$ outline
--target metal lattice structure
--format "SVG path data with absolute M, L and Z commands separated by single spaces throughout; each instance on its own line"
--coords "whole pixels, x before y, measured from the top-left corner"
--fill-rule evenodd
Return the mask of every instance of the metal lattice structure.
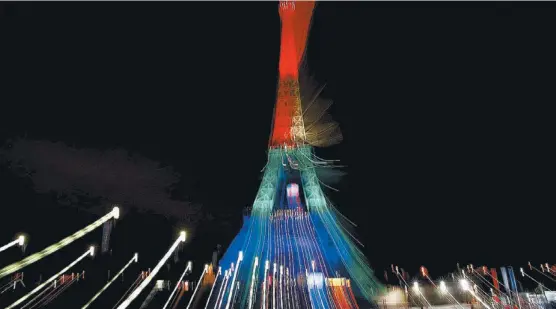
M 353 237 L 343 226 L 324 194 L 317 172 L 320 167 L 331 167 L 329 162 L 317 157 L 307 135 L 303 99 L 300 95 L 299 70 L 314 6 L 314 2 L 293 2 L 281 1 L 279 8 L 282 25 L 278 89 L 267 162 L 259 189 L 250 212 L 245 214 L 243 226 L 219 262 L 221 276 L 217 275 L 205 308 L 358 308 L 370 304 L 381 288 L 363 254 L 353 241 Z M 312 117 L 310 122 L 312 127 L 318 127 L 318 119 Z M 321 128 L 336 129 L 329 120 Z M 319 141 L 319 145 L 325 145 L 327 141 Z

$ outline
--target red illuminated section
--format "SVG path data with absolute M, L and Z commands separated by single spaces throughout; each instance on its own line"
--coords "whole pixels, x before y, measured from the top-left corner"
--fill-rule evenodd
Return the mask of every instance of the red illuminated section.
M 290 1 L 281 1 L 279 9 L 282 26 L 281 33 L 281 44 L 279 66 L 279 70 L 280 78 L 298 78 L 298 68 L 305 50 L 309 27 L 311 20 L 314 6 L 314 2 L 310 1 L 302 1 L 298 2 Z
M 297 108 L 299 108 L 299 84 L 298 80 L 300 63 L 305 50 L 308 32 L 314 6 L 314 2 L 310 1 L 297 2 L 291 1 L 280 1 L 279 11 L 282 25 L 281 32 L 281 42 L 279 64 L 279 81 L 273 127 L 273 130 L 270 143 L 272 147 L 277 147 L 285 145 L 290 146 L 295 145 L 291 132 L 293 116 Z

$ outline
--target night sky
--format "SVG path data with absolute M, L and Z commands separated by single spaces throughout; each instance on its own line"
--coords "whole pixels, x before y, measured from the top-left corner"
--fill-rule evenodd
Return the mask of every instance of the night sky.
M 103 284 L 107 270 L 117 271 L 137 250 L 140 262 L 105 302 L 112 305 L 139 270 L 154 266 L 184 226 L 192 236 L 180 254 L 180 263 L 160 274 L 175 281 L 187 260 L 194 260 L 198 274 L 218 243 L 225 248 L 242 225 L 242 209 L 253 202 L 265 161 L 276 91 L 280 28 L 276 2 L 56 3 L 0 3 L 0 130 L 2 145 L 0 152 L 0 245 L 8 242 L 19 232 L 29 233 L 28 253 L 35 252 L 95 220 L 117 201 L 123 205 L 124 214 L 112 233 L 112 253 L 81 264 L 90 277 L 63 298 L 81 306 L 86 297 L 75 298 L 77 289 L 92 295 Z M 322 96 L 335 102 L 331 114 L 340 124 L 344 137 L 342 144 L 316 152 L 321 157 L 341 160 L 347 175 L 334 185 L 340 192 L 328 192 L 337 207 L 358 226 L 356 232 L 379 279 L 392 262 L 414 274 L 425 264 L 434 278 L 454 270 L 456 263 L 495 266 L 551 262 L 554 210 L 554 94 L 556 7 L 553 3 L 481 3 L 323 2 L 316 7 L 308 45 L 308 64 L 317 82 L 327 85 Z M 101 229 L 25 271 L 29 284 L 54 273 L 101 239 Z M 0 256 L 1 267 L 22 257 L 17 248 Z

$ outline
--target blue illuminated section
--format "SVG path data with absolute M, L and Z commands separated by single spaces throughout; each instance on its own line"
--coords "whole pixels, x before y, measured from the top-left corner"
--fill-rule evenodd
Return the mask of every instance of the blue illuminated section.
M 328 206 L 319 203 L 325 199 L 317 189 L 311 173 L 290 168 L 285 162 L 290 162 L 299 156 L 298 150 L 271 149 L 261 184 L 250 215 L 244 216 L 244 223 L 241 229 L 220 260 L 223 274 L 226 270 L 230 276 L 222 276 L 216 281 L 214 296 L 209 301 L 209 308 L 295 308 L 335 308 L 341 303 L 350 303 L 352 308 L 357 308 L 354 299 L 345 299 L 353 293 L 349 284 L 337 289 L 327 286 L 328 278 L 351 280 L 352 273 L 358 276 L 358 280 L 352 280 L 355 294 L 361 296 L 365 286 L 357 287 L 365 273 L 358 272 L 357 260 L 352 259 L 353 247 L 346 235 L 342 234 L 334 215 L 329 211 Z M 346 269 L 346 264 L 355 267 L 356 272 Z

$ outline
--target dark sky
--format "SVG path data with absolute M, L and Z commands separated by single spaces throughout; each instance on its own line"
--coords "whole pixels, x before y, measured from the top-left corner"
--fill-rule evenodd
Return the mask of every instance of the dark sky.
M 31 159 L 36 176 L 18 177 L 3 159 L 1 174 L 0 243 L 6 243 L 21 230 L 31 235 L 30 252 L 37 250 L 93 221 L 102 208 L 118 198 L 138 201 L 140 212 L 127 208 L 113 235 L 113 257 L 100 257 L 86 265 L 104 274 L 107 264 L 115 271 L 138 250 L 144 258 L 136 270 L 152 267 L 185 224 L 194 237 L 181 254 L 182 260 L 208 261 L 216 244 L 226 246 L 241 225 L 241 210 L 253 202 L 265 161 L 276 87 L 280 29 L 276 2 L 76 3 L 0 3 L 1 130 L 4 158 Z M 318 152 L 321 157 L 341 160 L 347 173 L 330 196 L 340 210 L 359 225 L 356 232 L 371 263 L 379 274 L 393 262 L 416 274 L 420 265 L 426 265 L 433 277 L 454 270 L 456 263 L 494 266 L 549 262 L 554 199 L 554 93 L 556 8 L 552 3 L 324 2 L 317 6 L 308 45 L 308 63 L 317 81 L 326 84 L 324 96 L 335 101 L 332 114 L 342 127 L 344 143 Z M 88 243 L 100 241 L 100 231 L 51 258 L 53 264 L 35 266 L 36 272 L 51 274 L 85 250 Z M 196 218 L 181 221 L 170 216 L 195 209 Z M 183 266 L 172 267 L 173 279 Z M 2 265 L 14 261 L 1 256 Z M 75 198 L 67 198 L 68 189 Z

